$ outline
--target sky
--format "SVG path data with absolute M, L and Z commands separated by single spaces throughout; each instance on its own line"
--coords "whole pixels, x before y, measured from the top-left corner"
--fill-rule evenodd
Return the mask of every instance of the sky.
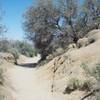
M 23 40 L 25 38 L 25 34 L 23 33 L 25 33 L 22 27 L 22 23 L 24 20 L 23 15 L 27 9 L 29 7 L 33 4 L 35 5 L 37 0 L 0 0 L 0 3 L 5 13 L 4 12 L 3 18 L 3 22 L 6 26 L 8 30 L 7 33 L 5 33 L 4 37 L 5 35 L 8 39 L 19 40 Z M 79 0 L 81 1 L 80 3 L 84 0 Z
M 22 24 L 23 20 L 24 20 L 23 15 L 28 7 L 30 7 L 34 2 L 34 5 L 36 0 L 0 0 L 0 3 L 5 13 L 4 12 L 3 19 L 3 24 L 5 24 L 8 30 L 6 34 L 5 32 L 5 36 L 9 39 L 18 40 L 23 40 L 24 36 L 25 38 L 24 32 L 22 28 Z

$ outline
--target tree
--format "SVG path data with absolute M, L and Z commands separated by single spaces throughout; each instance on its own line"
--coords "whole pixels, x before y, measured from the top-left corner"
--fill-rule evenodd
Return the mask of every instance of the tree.
M 0 35 L 2 34 L 2 24 L 1 24 L 1 19 L 2 19 L 2 12 L 0 8 Z M 1 8 L 1 7 L 0 7 Z
M 11 45 L 7 39 L 3 39 L 1 40 L 0 41 L 0 52 L 7 52 L 9 48 L 10 50 L 11 46 Z
M 27 37 L 35 43 L 35 46 L 39 51 L 41 53 L 42 59 L 45 59 L 48 54 L 48 53 L 52 52 L 49 50 L 49 45 L 53 39 L 54 35 L 54 32 L 58 25 L 59 14 L 60 14 L 58 9 L 54 7 L 53 0 L 47 0 L 45 3 L 44 0 L 39 0 L 38 3 L 38 5 L 36 7 L 32 6 L 29 8 L 25 15 L 25 20 L 24 25 Z
M 6 26 L 2 23 L 3 13 L 3 11 L 1 5 L 0 6 L 0 38 L 3 38 L 3 34 L 7 32 Z
M 71 43 L 77 43 L 78 39 L 81 38 L 87 34 L 90 30 L 98 28 L 98 27 L 100 24 L 100 0 L 84 0 L 83 4 L 81 5 L 82 7 L 79 6 L 78 0 L 55 0 L 57 1 L 49 0 L 38 0 L 38 4 L 36 6 L 32 5 L 26 12 L 24 18 L 25 19 L 23 25 L 24 23 L 24 29 L 26 33 L 27 38 L 33 42 L 38 50 L 42 57 L 42 59 L 45 59 L 47 55 L 51 53 L 56 51 L 56 49 L 60 47 L 64 49 Z M 64 23 L 60 20 L 65 20 Z M 61 27 L 61 23 L 63 24 Z
M 94 28 L 98 28 L 98 27 L 100 23 L 100 0 L 84 0 L 83 8 L 83 12 L 86 16 L 87 17 L 87 21 L 86 25 L 89 29 L 90 28 L 91 31 L 91 27 Z
M 78 39 L 75 27 L 74 26 L 76 18 L 77 20 L 78 10 L 78 1 L 76 0 L 59 0 L 60 6 L 61 9 L 60 9 L 62 13 L 62 15 L 66 20 L 67 26 L 68 28 L 68 24 L 69 25 L 72 31 L 72 35 L 74 42 L 77 42 Z

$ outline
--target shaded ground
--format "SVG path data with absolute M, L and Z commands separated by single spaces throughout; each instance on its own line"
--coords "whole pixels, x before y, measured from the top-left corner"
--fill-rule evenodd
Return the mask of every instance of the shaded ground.
M 37 63 L 29 63 L 25 64 L 17 64 L 22 67 L 35 68 L 37 65 Z

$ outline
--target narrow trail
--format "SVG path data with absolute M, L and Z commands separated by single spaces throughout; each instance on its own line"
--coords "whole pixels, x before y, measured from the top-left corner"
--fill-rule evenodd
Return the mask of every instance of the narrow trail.
M 49 91 L 49 90 L 46 86 L 45 88 L 45 84 L 47 84 L 46 82 L 42 82 L 37 76 L 37 72 L 36 74 L 37 69 L 35 68 L 29 68 L 17 66 L 13 66 L 13 67 L 7 70 L 6 74 L 8 78 L 6 79 L 9 79 L 5 81 L 11 82 L 10 83 L 10 87 L 12 87 L 13 88 L 12 93 L 15 99 L 16 100 L 56 100 Z M 23 63 L 34 63 L 36 60 L 36 58 L 32 59 L 34 60 L 30 59 L 25 59 L 27 60 Z

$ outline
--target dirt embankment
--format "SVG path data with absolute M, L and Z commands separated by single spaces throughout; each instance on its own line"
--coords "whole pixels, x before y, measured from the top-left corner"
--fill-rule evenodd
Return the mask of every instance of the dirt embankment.
M 77 89 L 73 91 L 69 94 L 68 93 L 64 94 L 65 91 L 69 84 L 69 80 L 73 81 L 72 82 L 76 80 L 74 79 L 81 81 L 79 82 L 88 81 L 93 82 L 96 80 L 92 77 L 87 77 L 87 74 L 81 66 L 85 64 L 91 69 L 96 66 L 97 63 L 100 63 L 100 30 L 98 29 L 99 30 L 94 30 L 90 32 L 82 39 L 80 40 L 83 42 L 80 42 L 81 46 L 79 47 L 78 48 L 76 44 L 76 48 L 70 49 L 69 50 L 69 51 L 64 54 L 53 59 L 52 61 L 45 65 L 41 67 L 40 68 L 38 71 L 38 76 L 41 77 L 42 80 L 49 80 L 49 84 L 51 84 L 51 90 L 55 96 L 61 97 L 61 100 L 81 100 L 82 97 L 87 94 L 87 92 L 81 89 Z

